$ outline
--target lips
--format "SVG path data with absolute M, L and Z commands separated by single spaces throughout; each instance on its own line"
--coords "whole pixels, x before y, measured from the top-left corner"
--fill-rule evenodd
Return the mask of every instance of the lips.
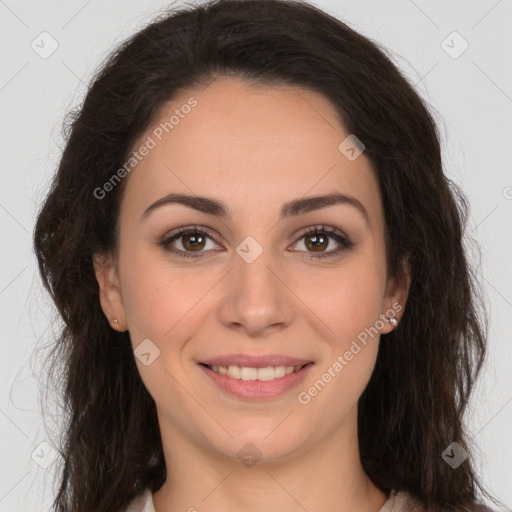
M 287 367 L 291 366 L 295 367 L 299 366 L 303 366 L 314 361 L 283 355 L 276 354 L 274 355 L 261 355 L 259 356 L 247 354 L 232 354 L 230 355 L 223 355 L 210 358 L 200 361 L 200 364 L 208 366 L 226 366 L 224 367 L 234 366 L 254 368 L 259 368 L 283 366 Z
M 206 377 L 219 389 L 230 395 L 240 399 L 254 401 L 274 398 L 286 393 L 299 385 L 312 370 L 315 365 L 312 361 L 294 371 L 291 364 L 288 368 L 291 372 L 275 378 L 261 380 L 257 379 L 244 380 L 244 378 L 234 378 L 228 375 L 216 371 L 206 364 L 199 363 L 198 366 Z M 302 361 L 304 360 L 292 359 L 288 357 L 285 361 L 292 362 Z M 256 363 L 253 357 L 251 364 L 263 364 L 261 361 Z M 263 367 L 259 366 L 258 377 L 260 372 Z M 284 369 L 283 365 L 276 368 Z M 252 367 L 252 374 L 256 370 Z M 219 371 L 223 366 L 218 366 Z M 234 368 L 230 364 L 229 369 Z M 268 357 L 265 361 L 269 361 Z M 251 367 L 244 367 L 247 369 Z

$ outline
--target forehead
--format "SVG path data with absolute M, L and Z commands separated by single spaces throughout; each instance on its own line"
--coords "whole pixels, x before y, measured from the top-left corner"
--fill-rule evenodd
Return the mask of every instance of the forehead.
M 142 212 L 150 203 L 171 192 L 180 192 L 222 198 L 234 213 L 242 213 L 249 208 L 253 211 L 261 210 L 262 202 L 277 209 L 290 198 L 338 192 L 355 196 L 365 205 L 373 225 L 379 222 L 382 214 L 379 190 L 372 167 L 364 154 L 351 161 L 340 151 L 340 146 L 350 134 L 346 131 L 332 103 L 321 94 L 293 86 L 250 86 L 237 79 L 228 78 L 215 81 L 208 87 L 190 89 L 165 105 L 132 149 L 136 151 L 145 145 L 151 148 L 130 173 L 123 203 L 130 204 L 130 209 Z

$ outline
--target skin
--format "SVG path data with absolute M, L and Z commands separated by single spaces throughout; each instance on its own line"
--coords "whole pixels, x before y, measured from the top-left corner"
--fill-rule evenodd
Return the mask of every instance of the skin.
M 119 245 L 116 256 L 94 255 L 102 308 L 114 330 L 129 330 L 133 348 L 148 338 L 161 352 L 148 367 L 136 359 L 141 378 L 156 403 L 168 473 L 166 484 L 153 495 L 156 512 L 197 510 L 203 512 L 328 510 L 377 512 L 388 498 L 368 477 L 361 466 L 357 438 L 357 403 L 373 372 L 381 336 L 377 335 L 306 405 L 299 403 L 296 395 L 314 385 L 365 328 L 372 326 L 397 302 L 405 306 L 410 281 L 402 286 L 386 275 L 384 216 L 379 188 L 372 168 L 364 153 L 352 162 L 337 147 L 348 135 L 330 102 L 319 93 L 288 86 L 248 86 L 234 77 L 214 81 L 209 87 L 191 89 L 167 105 L 134 147 L 138 147 L 154 129 L 192 96 L 199 104 L 131 171 L 121 204 Z M 285 354 L 316 362 L 303 383 L 277 397 L 260 401 L 237 398 L 220 391 L 196 364 L 218 354 L 242 353 Z M 208 228 L 218 239 L 206 238 L 201 246 L 202 258 L 182 258 L 167 252 L 156 243 L 173 230 L 195 225 Z M 280 205 L 293 199 L 339 192 L 358 198 L 368 212 L 369 225 L 356 207 L 340 203 L 279 221 Z M 177 203 L 154 209 L 143 221 L 140 216 L 151 204 L 171 192 L 212 197 L 227 203 L 234 217 L 223 220 Z M 330 237 L 318 252 L 303 231 L 322 224 L 342 231 L 355 245 L 331 257 L 312 259 L 309 255 L 335 250 L 340 244 Z M 251 264 L 238 255 L 235 249 L 250 235 L 264 250 Z M 236 455 L 250 441 L 261 452 L 261 460 L 248 468 Z M 175 248 L 197 254 L 183 236 L 172 243 Z M 395 328 L 387 321 L 378 329 L 384 334 Z

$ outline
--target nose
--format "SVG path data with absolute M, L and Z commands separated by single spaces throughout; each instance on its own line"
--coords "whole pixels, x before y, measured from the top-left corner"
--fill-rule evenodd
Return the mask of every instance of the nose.
M 284 329 L 292 322 L 295 312 L 293 300 L 294 295 L 286 283 L 284 272 L 273 257 L 271 250 L 264 250 L 253 259 L 255 247 L 254 242 L 247 245 L 241 244 L 233 258 L 233 266 L 229 275 L 225 281 L 223 292 L 223 297 L 219 304 L 218 313 L 219 321 L 227 328 L 234 329 L 251 337 L 263 336 L 267 333 L 274 333 L 278 330 Z

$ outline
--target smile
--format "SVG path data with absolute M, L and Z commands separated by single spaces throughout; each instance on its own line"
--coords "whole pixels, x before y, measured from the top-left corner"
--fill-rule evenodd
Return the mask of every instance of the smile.
M 234 379 L 240 379 L 246 381 L 252 381 L 256 380 L 263 381 L 270 381 L 281 378 L 288 374 L 298 371 L 305 365 L 291 366 L 271 366 L 258 368 L 248 367 L 241 367 L 236 365 L 224 366 L 215 366 L 206 365 L 212 370 L 217 373 L 227 376 Z
M 207 375 L 216 388 L 232 396 L 247 400 L 257 400 L 274 398 L 284 393 L 299 385 L 316 363 L 310 362 L 299 366 L 286 366 L 248 367 L 233 365 L 225 366 L 198 364 L 199 368 Z

